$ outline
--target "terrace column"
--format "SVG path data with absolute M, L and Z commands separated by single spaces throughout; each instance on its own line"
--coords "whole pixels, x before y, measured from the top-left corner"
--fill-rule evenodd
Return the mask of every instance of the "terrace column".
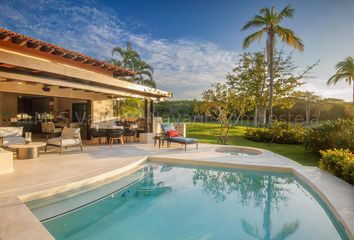
M 154 109 L 154 105 L 152 100 L 146 99 L 145 100 L 145 127 L 146 125 L 145 131 L 146 133 L 150 133 L 153 132 L 153 127 Z
M 153 131 L 152 126 L 152 120 L 154 116 L 153 111 L 153 102 L 151 100 L 147 99 L 145 99 L 145 127 L 146 125 L 145 132 L 147 133 L 151 133 Z

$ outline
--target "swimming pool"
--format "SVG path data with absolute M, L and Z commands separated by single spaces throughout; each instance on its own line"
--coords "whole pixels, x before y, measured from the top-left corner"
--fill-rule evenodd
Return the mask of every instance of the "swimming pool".
M 130 177 L 129 185 L 76 209 L 42 221 L 43 224 L 56 239 L 127 239 L 131 240 L 140 239 L 267 239 L 349 239 L 345 233 L 343 227 L 336 219 L 319 197 L 304 184 L 292 174 L 234 169 L 202 167 L 148 163 L 133 174 L 135 178 Z M 42 205 L 50 212 L 50 206 L 53 202 L 46 204 L 41 203 L 32 212 L 39 214 Z M 124 178 L 117 181 L 124 182 Z M 97 189 L 105 188 L 101 186 Z M 32 202 L 32 206 L 37 205 Z

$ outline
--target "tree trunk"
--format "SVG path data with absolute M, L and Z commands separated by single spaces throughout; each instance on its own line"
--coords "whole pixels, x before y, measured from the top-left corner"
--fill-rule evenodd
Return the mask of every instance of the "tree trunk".
M 310 108 L 309 103 L 306 103 L 305 109 L 306 119 L 306 125 L 309 125 L 310 112 Z
M 271 238 L 271 214 L 272 188 L 272 177 L 270 176 L 268 176 L 267 189 L 267 194 L 263 216 L 263 228 L 265 233 L 264 238 L 264 240 L 270 240 Z
M 254 122 L 254 126 L 257 127 L 258 127 L 258 109 L 256 105 L 255 107 Z
M 351 81 L 353 85 L 353 97 L 352 95 L 353 99 L 353 105 L 354 103 L 354 79 L 352 77 L 352 81 Z
M 267 114 L 267 110 L 265 106 L 263 110 L 263 114 L 262 119 L 263 117 L 262 124 L 263 126 L 266 125 L 267 121 L 267 116 L 266 118 Z
M 273 109 L 273 88 L 274 82 L 273 75 L 273 63 L 274 45 L 274 34 L 273 32 L 269 32 L 268 34 L 269 48 L 268 52 L 269 54 L 269 63 L 268 63 L 270 79 L 269 86 L 269 123 L 270 127 L 272 125 Z

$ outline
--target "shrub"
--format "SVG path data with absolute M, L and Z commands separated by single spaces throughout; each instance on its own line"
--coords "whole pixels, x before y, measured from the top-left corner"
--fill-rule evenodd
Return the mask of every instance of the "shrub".
M 354 155 L 350 150 L 346 149 L 347 150 L 339 149 L 330 149 L 326 150 L 321 150 L 320 152 L 322 156 L 320 160 L 319 167 L 324 170 L 325 170 L 334 175 L 341 178 L 346 181 L 353 185 L 354 185 Z
M 245 136 L 246 138 L 254 141 L 263 142 L 273 143 L 288 144 L 300 144 L 303 142 L 304 134 L 304 128 L 299 126 L 293 127 L 282 122 L 276 122 L 269 128 L 250 128 L 246 129 Z
M 340 148 L 347 149 L 354 151 L 354 121 L 349 119 L 338 119 L 333 121 L 327 121 L 317 126 L 311 128 L 307 130 L 304 138 L 305 148 L 307 151 L 312 152 L 318 154 L 320 150 L 331 149 L 335 148 L 340 149 Z

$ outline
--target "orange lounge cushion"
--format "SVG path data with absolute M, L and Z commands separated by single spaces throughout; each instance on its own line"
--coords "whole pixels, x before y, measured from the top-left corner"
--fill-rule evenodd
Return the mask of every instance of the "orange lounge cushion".
M 167 132 L 167 136 L 170 137 L 179 137 L 180 136 L 178 132 L 175 130 L 168 130 Z

